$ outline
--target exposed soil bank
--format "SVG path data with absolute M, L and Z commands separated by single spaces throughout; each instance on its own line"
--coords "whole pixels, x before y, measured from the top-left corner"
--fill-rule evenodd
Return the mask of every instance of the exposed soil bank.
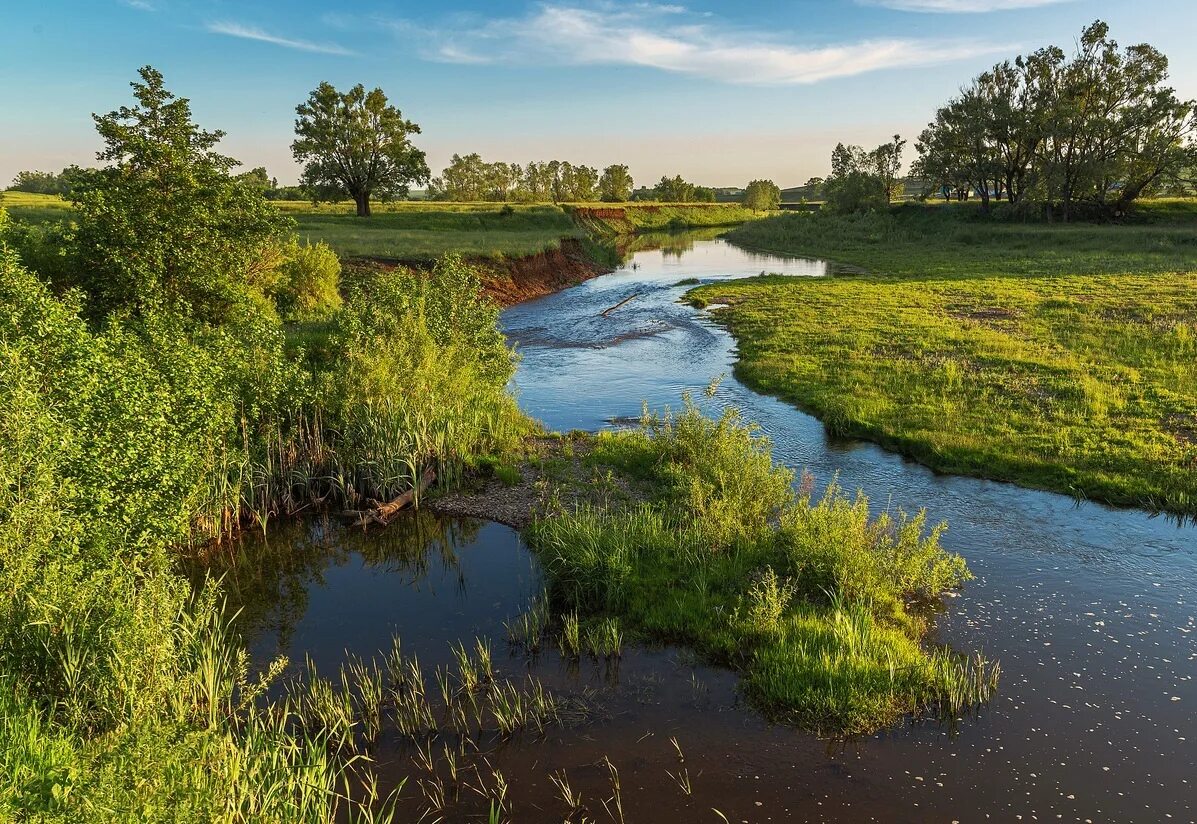
M 611 266 L 593 259 L 588 253 L 583 243 L 576 239 L 568 238 L 562 240 L 558 248 L 523 257 L 500 260 L 483 260 L 476 263 L 482 275 L 484 291 L 502 306 L 509 306 L 526 300 L 551 294 L 614 270 Z

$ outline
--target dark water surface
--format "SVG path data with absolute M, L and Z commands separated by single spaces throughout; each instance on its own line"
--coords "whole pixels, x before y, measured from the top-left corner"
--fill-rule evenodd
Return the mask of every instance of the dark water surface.
M 1003 680 L 992 706 L 953 725 L 921 720 L 870 738 L 839 743 L 766 723 L 737 700 L 734 674 L 701 666 L 680 650 L 627 650 L 617 669 L 590 660 L 573 669 L 549 652 L 532 662 L 500 654 L 499 668 L 517 676 L 528 667 L 550 687 L 587 698 L 591 720 L 486 754 L 510 781 L 513 821 L 561 821 L 547 773 L 564 767 L 598 821 L 610 820 L 599 800 L 611 796 L 604 754 L 620 769 L 626 821 L 720 821 L 713 807 L 734 821 L 1194 821 L 1197 816 L 1197 529 L 1135 510 L 1118 510 L 1004 484 L 939 475 L 870 444 L 830 439 L 818 421 L 786 404 L 750 391 L 731 376 L 735 342 L 705 314 L 678 303 L 690 277 L 704 281 L 774 272 L 818 276 L 827 272 L 820 262 L 749 255 L 719 240 L 699 240 L 688 251 L 640 251 L 618 272 L 504 312 L 504 329 L 523 357 L 514 383 L 524 409 L 555 429 L 599 429 L 640 414 L 642 402 L 677 405 L 687 389 L 714 412 L 731 405 L 762 426 L 785 463 L 869 495 L 875 507 L 927 508 L 931 521 L 948 521 L 944 545 L 964 555 L 976 577 L 938 620 L 937 636 L 962 651 L 978 649 L 1001 662 Z M 256 655 L 310 653 L 327 673 L 347 649 L 367 657 L 389 646 L 392 631 L 427 664 L 447 662 L 447 642 L 480 634 L 502 640 L 503 620 L 520 612 L 538 586 L 540 572 L 515 533 L 499 525 L 421 518 L 369 538 L 313 524 L 258 546 L 270 574 L 230 574 L 233 589 L 244 595 Z M 666 772 L 678 773 L 673 735 L 684 749 L 694 794 L 686 795 Z M 393 779 L 412 771 L 405 753 L 381 753 Z M 725 374 L 711 401 L 700 390 Z M 600 312 L 634 294 L 636 298 L 605 317 Z

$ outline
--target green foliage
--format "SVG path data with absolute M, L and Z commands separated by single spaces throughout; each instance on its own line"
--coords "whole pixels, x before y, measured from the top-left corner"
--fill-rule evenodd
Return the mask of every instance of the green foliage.
M 664 202 L 677 203 L 682 203 L 694 201 L 696 188 L 694 184 L 686 181 L 679 175 L 673 177 L 663 176 L 656 186 L 653 193 L 654 199 Z
M 843 214 L 866 212 L 884 209 L 889 205 L 883 181 L 876 175 L 858 171 L 853 171 L 845 175 L 832 177 L 825 181 L 822 188 L 826 209 L 831 212 Z
M 278 270 L 279 279 L 273 290 L 280 313 L 288 319 L 309 320 L 324 318 L 340 306 L 342 301 L 339 289 L 341 270 L 340 260 L 328 245 L 322 242 L 301 244 L 293 240 L 287 247 L 283 261 Z
M 55 195 L 66 195 L 70 193 L 71 187 L 71 170 L 68 169 L 61 173 L 34 171 L 22 171 L 15 176 L 8 190 L 27 193 Z
M 358 217 L 371 215 L 371 196 L 397 197 L 406 196 L 410 183 L 428 181 L 429 174 L 424 152 L 411 145 L 410 135 L 420 134 L 419 125 L 404 119 L 379 87 L 367 92 L 360 83 L 343 94 L 328 82 L 322 82 L 297 109 L 296 137 L 291 146 L 296 162 L 305 164 L 300 183 L 310 189 L 318 200 L 336 199 L 347 196 L 355 200 Z
M 139 71 L 143 82 L 132 84 L 137 104 L 94 118 L 105 147 L 98 157 L 109 166 L 78 173 L 71 197 L 76 205 L 78 227 L 74 238 L 79 259 L 77 282 L 88 294 L 91 314 L 97 317 L 120 310 L 140 314 L 161 310 L 180 313 L 210 323 L 223 323 L 262 304 L 254 275 L 265 275 L 272 266 L 267 253 L 287 228 L 287 222 L 263 200 L 261 192 L 229 175 L 236 162 L 213 151 L 223 133 L 203 131 L 192 122 L 189 102 L 166 91 L 161 73 L 147 66 Z
M 753 180 L 746 187 L 741 201 L 745 207 L 754 211 L 772 211 L 779 209 L 781 198 L 781 190 L 770 180 Z
M 598 171 L 593 167 L 573 164 L 567 161 L 529 162 L 525 168 L 516 163 L 486 162 L 476 152 L 465 156 L 454 154 L 441 176 L 432 180 L 429 187 L 430 199 L 451 201 L 546 202 L 585 202 L 594 200 L 600 180 Z
M 603 435 L 590 458 L 648 482 L 658 499 L 627 510 L 582 510 L 553 514 L 533 524 L 527 534 L 549 573 L 550 594 L 567 614 L 620 618 L 626 630 L 660 641 L 689 644 L 710 658 L 742 668 L 749 693 L 770 713 L 816 728 L 839 732 L 865 732 L 891 722 L 902 713 L 933 705 L 955 710 L 989 696 L 995 670 L 984 663 L 968 664 L 950 653 L 925 651 L 919 644 L 925 622 L 909 605 L 914 599 L 932 600 L 969 577 L 963 561 L 938 545 L 941 528 L 925 531 L 923 517 L 870 516 L 864 497 L 849 501 L 833 484 L 819 502 L 793 492 L 789 470 L 772 465 L 767 442 L 730 415 L 718 422 L 705 419 L 689 404 L 680 414 L 648 419 L 639 431 Z
M 614 164 L 604 168 L 598 184 L 599 198 L 605 202 L 626 202 L 631 198 L 634 182 L 628 167 L 621 164 Z
M 1120 50 L 1104 22 L 1096 21 L 1083 31 L 1071 59 L 1059 47 L 1047 47 L 999 64 L 976 78 L 941 109 L 920 136 L 915 172 L 946 193 L 964 199 L 975 190 L 987 211 L 991 198 L 1017 203 L 1041 204 L 1067 221 L 1077 213 L 1104 218 L 1123 216 L 1140 196 L 1172 187 L 1197 158 L 1197 100 L 1182 101 L 1168 84 L 1168 57 L 1145 43 Z
M 339 794 L 349 787 L 351 757 L 330 753 L 326 742 L 345 731 L 294 721 L 287 707 L 257 710 L 264 684 L 246 681 L 245 653 L 231 642 L 214 583 L 195 591 L 174 571 L 179 547 L 323 502 L 345 505 L 410 490 L 424 467 L 435 464 L 444 483 L 481 454 L 498 455 L 528 428 L 505 387 L 513 362 L 496 325 L 498 309 L 480 297 L 477 274 L 455 257 L 439 262 L 430 273 L 402 271 L 360 277 L 348 285 L 349 302 L 336 309 L 338 261 L 326 245 L 285 242 L 286 223 L 263 199 L 259 182 L 230 177 L 234 162 L 212 151 L 219 137 L 192 124 L 188 104 L 164 90 L 161 76 L 147 67 L 135 89 L 138 105 L 97 119 L 110 166 L 81 175 L 74 223 L 13 221 L 0 209 L 0 726 L 0 817 L 60 821 L 328 821 L 372 811 Z M 320 349 L 291 362 L 268 290 L 295 316 L 333 312 Z M 547 705 L 509 694 L 522 703 L 511 728 L 543 719 Z

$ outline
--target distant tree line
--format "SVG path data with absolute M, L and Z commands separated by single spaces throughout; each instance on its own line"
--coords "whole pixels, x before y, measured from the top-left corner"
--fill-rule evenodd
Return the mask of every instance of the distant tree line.
M 601 173 L 594 167 L 556 160 L 540 162 L 532 161 L 526 164 L 484 161 L 478 153 L 464 155 L 454 154 L 448 166 L 429 182 L 428 197 L 435 200 L 514 202 L 579 202 L 599 200 L 610 202 L 621 202 L 630 199 L 634 182 L 626 165 L 614 164 L 606 167 Z
M 66 196 L 70 193 L 72 186 L 72 181 L 78 171 L 78 167 L 71 166 L 58 173 L 38 171 L 21 171 L 16 176 L 6 190 L 30 193 Z
M 1109 26 L 1100 20 L 1086 28 L 1072 57 L 1053 45 L 999 64 L 979 76 L 939 110 L 917 141 L 919 156 L 912 170 L 947 197 L 964 198 L 975 191 L 987 212 L 993 199 L 1032 206 L 1067 221 L 1080 211 L 1089 216 L 1117 216 L 1141 196 L 1191 186 L 1191 171 L 1197 159 L 1197 102 L 1180 100 L 1168 84 L 1168 57 L 1144 43 L 1121 49 L 1109 36 Z

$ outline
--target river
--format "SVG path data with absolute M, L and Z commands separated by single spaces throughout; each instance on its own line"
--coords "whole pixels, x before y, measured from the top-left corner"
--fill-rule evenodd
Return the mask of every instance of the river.
M 734 673 L 709 667 L 677 649 L 629 649 L 616 669 L 593 661 L 572 667 L 552 653 L 503 663 L 508 670 L 533 672 L 551 687 L 585 696 L 591 707 L 585 720 L 487 755 L 510 781 L 513 821 L 561 821 L 547 773 L 564 767 L 598 820 L 608 820 L 598 799 L 609 794 L 609 776 L 599 759 L 608 755 L 622 776 L 624 813 L 628 822 L 686 820 L 731 821 L 1194 821 L 1197 814 L 1197 609 L 1197 528 L 1169 519 L 988 481 L 940 475 L 869 443 L 831 438 L 816 419 L 776 399 L 758 395 L 734 379 L 735 342 L 709 315 L 678 301 L 692 283 L 774 272 L 803 276 L 829 276 L 823 262 L 749 254 L 717 238 L 635 253 L 621 269 L 565 291 L 505 310 L 501 324 L 522 358 L 512 386 L 525 410 L 556 430 L 599 430 L 639 417 L 643 404 L 677 406 L 687 390 L 713 414 L 733 405 L 770 435 L 779 461 L 868 494 L 875 507 L 926 508 L 930 521 L 950 524 L 942 543 L 965 557 L 976 576 L 936 619 L 936 638 L 962 651 L 979 650 L 1002 665 L 1002 681 L 992 705 L 954 723 L 920 720 L 860 740 L 832 741 L 767 723 L 739 700 Z M 270 576 L 229 584 L 253 592 L 256 654 L 311 654 L 325 673 L 348 651 L 369 657 L 396 631 L 428 662 L 447 662 L 447 641 L 476 634 L 503 638 L 502 620 L 515 614 L 537 586 L 539 571 L 517 534 L 500 525 L 429 520 L 390 539 L 364 538 L 312 523 L 276 544 L 307 547 Z M 683 747 L 693 792 L 687 795 L 669 774 L 680 770 L 670 737 Z M 391 769 L 395 777 L 411 767 L 397 751 Z M 721 377 L 710 399 L 701 391 Z

